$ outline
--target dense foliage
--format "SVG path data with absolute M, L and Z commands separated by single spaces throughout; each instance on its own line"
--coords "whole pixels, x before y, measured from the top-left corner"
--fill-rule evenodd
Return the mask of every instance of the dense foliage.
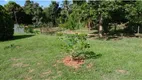
M 54 27 L 58 25 L 58 19 L 60 11 L 61 10 L 58 3 L 55 1 L 51 1 L 53 2 L 49 5 L 50 6 L 44 9 L 45 17 L 45 23 L 49 24 L 49 27 Z
M 0 6 L 0 40 L 7 40 L 12 38 L 13 36 L 14 28 L 13 30 L 14 26 L 14 25 L 13 21 L 10 16 L 2 6 Z
M 41 6 L 40 7 L 38 3 L 34 3 L 33 1 L 27 0 L 26 0 L 25 4 L 23 8 L 26 14 L 26 19 L 25 17 L 26 22 L 24 23 L 30 24 L 34 24 L 35 27 L 39 27 L 41 24 L 43 20 L 43 10 Z
M 44 7 L 39 6 L 39 4 L 29 0 L 26 0 L 25 3 L 26 4 L 22 7 L 16 3 L 11 1 L 7 3 L 4 7 L 9 13 L 14 21 L 17 23 L 29 25 L 34 24 L 35 27 L 49 27 L 47 28 L 56 27 L 61 27 L 72 30 L 77 29 L 82 27 L 86 27 L 90 30 L 91 29 L 97 29 L 98 31 L 99 37 L 102 37 L 104 33 L 105 34 L 117 34 L 118 31 L 121 31 L 123 33 L 130 33 L 132 34 L 136 32 L 141 32 L 142 27 L 141 29 L 142 21 L 141 19 L 142 15 L 142 10 L 141 6 L 142 2 L 140 1 L 128 1 L 118 0 L 120 1 L 114 0 L 110 1 L 100 0 L 93 1 L 91 0 L 85 1 L 87 0 L 82 0 L 78 1 L 74 0 L 70 1 L 68 0 L 64 0 L 61 4 L 61 6 L 58 5 L 60 5 L 58 2 L 54 1 L 52 1 L 50 5 L 47 7 L 42 8 Z M 124 26 L 119 26 L 119 25 L 123 25 Z
M 25 17 L 25 13 L 22 7 L 18 4 L 12 1 L 8 2 L 5 6 L 4 4 L 4 7 L 6 10 L 11 16 L 11 17 L 15 23 L 24 23 L 25 19 L 24 21 Z

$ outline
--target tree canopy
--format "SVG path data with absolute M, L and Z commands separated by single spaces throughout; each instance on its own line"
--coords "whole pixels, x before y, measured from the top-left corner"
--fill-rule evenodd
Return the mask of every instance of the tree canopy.
M 18 4 L 12 1 L 10 1 L 5 5 L 4 6 L 4 7 L 8 12 L 11 16 L 15 23 L 24 23 L 25 14 L 23 8 Z
M 102 37 L 104 33 L 108 33 L 107 34 L 111 33 L 112 29 L 116 34 L 117 26 L 117 25 L 124 24 L 126 25 L 121 27 L 124 27 L 122 28 L 123 32 L 129 32 L 134 33 L 134 28 L 140 27 L 142 24 L 142 19 L 141 21 L 142 15 L 142 2 L 140 1 L 130 1 L 118 0 L 120 1 L 114 0 L 108 1 L 102 0 L 98 0 L 94 1 L 90 0 L 82 0 L 78 1 L 74 0 L 70 1 L 68 0 L 64 0 L 61 4 L 61 6 L 58 5 L 60 5 L 58 2 L 54 1 L 52 1 L 50 5 L 47 7 L 41 7 L 38 3 L 28 0 L 26 0 L 25 3 L 26 4 L 22 7 L 18 4 L 12 1 L 9 1 L 5 6 L 4 4 L 4 8 L 8 11 L 15 23 L 24 24 L 34 24 L 36 28 L 37 27 L 40 27 L 42 23 L 46 24 L 51 27 L 60 26 L 69 29 L 78 29 L 78 28 L 87 26 L 90 29 L 97 29 L 98 31 L 99 36 Z

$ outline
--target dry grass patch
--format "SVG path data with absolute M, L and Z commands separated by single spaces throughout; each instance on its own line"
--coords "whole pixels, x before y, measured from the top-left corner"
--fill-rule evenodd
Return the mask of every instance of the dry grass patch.
M 17 62 L 19 63 L 14 63 L 13 62 L 12 67 L 28 67 L 29 65 L 30 64 L 25 64 L 21 62 Z
M 42 72 L 40 76 L 42 78 L 53 73 L 52 72 L 51 70 L 43 72 Z
M 119 69 L 115 71 L 118 73 L 123 74 L 128 74 L 128 71 L 126 70 Z

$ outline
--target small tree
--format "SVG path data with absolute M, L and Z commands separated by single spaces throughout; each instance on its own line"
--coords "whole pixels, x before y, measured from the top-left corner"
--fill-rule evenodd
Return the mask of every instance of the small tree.
M 43 17 L 43 12 L 41 11 L 43 11 L 41 7 L 40 7 L 38 3 L 34 3 L 33 8 L 34 14 L 33 12 L 34 15 L 32 19 L 35 26 L 36 27 L 37 27 L 41 26 Z
M 86 39 L 87 41 L 87 35 L 83 34 L 79 34 L 78 33 L 74 34 L 68 34 L 64 36 L 66 37 L 62 38 L 65 44 L 64 43 L 63 47 L 66 51 L 67 52 L 71 54 L 73 59 L 82 58 L 83 58 L 83 56 L 79 56 L 79 54 L 85 52 L 89 47 L 90 49 L 90 45 L 87 43 Z

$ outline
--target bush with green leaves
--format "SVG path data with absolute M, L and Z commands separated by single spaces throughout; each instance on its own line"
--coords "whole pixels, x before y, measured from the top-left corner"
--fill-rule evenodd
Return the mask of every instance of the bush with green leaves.
M 7 40 L 12 38 L 14 33 L 14 23 L 10 16 L 3 7 L 4 6 L 0 6 L 0 40 Z
M 64 43 L 63 47 L 66 51 L 67 53 L 71 54 L 73 59 L 80 58 L 84 58 L 78 55 L 78 54 L 82 53 L 88 50 L 89 47 L 90 49 L 90 46 L 88 42 L 87 41 L 87 35 L 85 34 L 81 34 L 75 33 L 77 34 L 67 34 L 61 39 L 63 40 L 65 44 Z
M 38 30 L 34 29 L 33 32 L 35 34 L 40 34 L 41 33 L 40 30 Z
M 30 26 L 25 27 L 24 31 L 27 33 L 34 33 L 34 32 L 33 28 L 34 29 L 33 25 L 28 25 Z
M 59 27 L 60 27 L 72 30 L 78 29 L 82 27 L 84 27 L 85 23 L 84 25 L 84 22 L 79 22 L 77 16 L 75 16 L 75 13 L 73 13 L 69 15 L 68 20 L 67 22 L 60 24 L 59 23 Z
M 64 33 L 60 32 L 58 32 L 57 31 L 56 36 L 63 36 Z

